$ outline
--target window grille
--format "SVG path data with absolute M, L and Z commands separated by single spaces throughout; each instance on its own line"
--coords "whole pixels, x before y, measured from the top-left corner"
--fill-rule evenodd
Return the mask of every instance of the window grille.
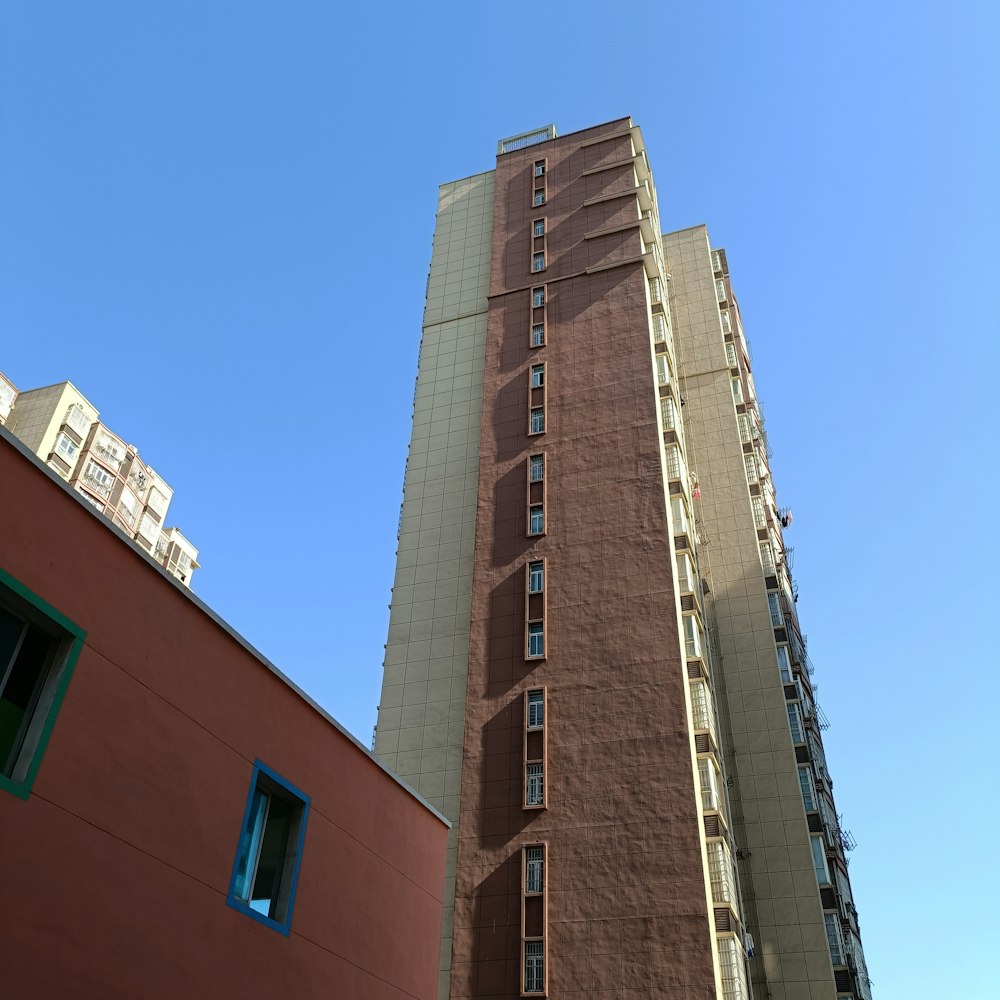
M 544 345 L 544 324 L 535 324 L 532 326 L 531 345 L 533 347 L 539 347 Z
M 529 564 L 528 583 L 528 591 L 532 594 L 543 592 L 544 582 L 544 565 L 541 561 Z
M 524 993 L 542 993 L 544 989 L 544 961 L 543 942 L 537 941 L 526 941 L 524 945 L 525 952 Z
M 736 938 L 727 936 L 719 936 L 717 940 L 724 1000 L 750 1000 L 750 993 L 747 981 L 742 948 Z
M 751 499 L 754 521 L 755 525 L 758 529 L 765 528 L 767 525 L 763 498 L 759 496 L 753 496 Z M 751 464 L 747 463 L 748 476 L 751 471 Z M 756 463 L 752 463 L 752 471 L 756 471 Z M 753 456 L 745 456 L 745 458 L 752 459 Z
M 763 569 L 767 575 L 774 575 L 776 570 L 772 548 L 769 542 L 759 542 L 760 557 Z
M 771 591 L 767 593 L 767 598 L 772 625 L 775 627 L 780 627 L 784 625 L 784 619 L 779 600 L 779 594 L 775 591 Z
M 738 367 L 737 357 L 735 347 L 732 342 L 727 342 L 725 345 L 727 363 L 730 368 L 734 368 Z
M 542 763 L 529 763 L 527 767 L 527 778 L 526 799 L 527 805 L 542 805 L 544 801 L 544 767 Z
M 663 431 L 670 431 L 675 429 L 676 413 L 673 400 L 668 397 L 661 399 L 661 424 Z
M 530 420 L 530 425 L 531 433 L 535 434 L 544 432 L 545 428 L 545 424 L 544 409 L 540 407 L 531 409 Z
M 725 302 L 727 298 L 725 284 L 724 280 L 718 278 L 715 282 L 718 303 Z
M 537 272 L 543 270 L 545 266 L 545 260 L 544 253 L 536 253 L 533 257 L 533 270 Z
M 721 841 L 712 841 L 707 844 L 710 876 L 714 901 L 720 903 L 735 902 L 737 897 L 732 860 L 726 845 Z
M 799 709 L 797 705 L 788 703 L 786 707 L 791 735 L 794 744 L 800 744 L 805 743 L 801 718 Z
M 531 482 L 538 482 L 543 480 L 544 476 L 544 457 L 540 455 L 538 456 L 531 456 L 530 461 L 530 469 L 529 478 Z
M 799 781 L 803 799 L 804 806 L 807 811 L 816 811 L 815 790 L 812 771 L 810 767 L 807 765 L 798 767 L 798 771 Z
M 533 307 L 542 307 L 545 303 L 545 295 L 544 288 L 534 288 L 532 294 L 532 303 Z
M 538 893 L 543 891 L 544 879 L 544 857 L 545 849 L 541 846 L 525 848 L 525 893 Z

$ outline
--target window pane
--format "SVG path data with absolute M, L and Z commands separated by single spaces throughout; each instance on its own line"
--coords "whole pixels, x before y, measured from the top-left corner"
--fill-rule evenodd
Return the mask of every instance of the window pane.
M 530 460 L 530 482 L 542 481 L 544 477 L 544 460 L 543 456 L 532 456 Z
M 533 307 L 540 307 L 544 305 L 545 298 L 544 297 L 544 288 L 535 288 L 533 291 Z
M 534 324 L 532 327 L 532 346 L 541 346 L 544 342 L 544 324 Z
M 544 383 L 544 365 L 534 365 L 531 370 L 531 386 L 534 388 L 542 387 Z
M 529 530 L 531 534 L 542 534 L 544 531 L 544 514 L 542 505 L 530 507 L 530 513 Z
M 542 728 L 544 724 L 544 695 L 542 691 L 533 691 L 528 693 L 528 727 L 533 729 L 538 728 Z
M 530 427 L 532 433 L 542 433 L 545 429 L 544 408 L 531 408 Z
M 289 837 L 294 811 L 292 804 L 271 795 L 258 859 L 256 875 L 249 904 L 252 908 L 274 919 L 280 884 L 287 854 Z
M 27 625 L 11 663 L 8 655 L 8 662 L 1 664 L 8 671 L 2 678 L 2 690 L 0 694 L 0 773 L 11 778 L 48 671 L 53 643 L 50 637 L 31 625 Z M 8 620 L 3 629 L 8 646 L 12 626 Z
M 246 902 L 250 897 L 250 887 L 254 879 L 257 859 L 260 851 L 260 843 L 266 817 L 270 796 L 258 787 L 254 792 L 246 826 L 241 837 L 240 848 L 236 874 L 235 895 Z
M 539 657 L 544 655 L 544 631 L 542 623 L 532 623 L 528 625 L 528 653 L 529 657 Z
M 539 220 L 534 223 L 534 236 L 539 237 L 544 236 L 545 232 L 545 225 L 544 221 Z
M 528 587 L 529 593 L 541 593 L 544 585 L 544 565 L 541 561 L 529 564 Z
M 544 959 L 542 942 L 525 942 L 525 976 L 524 989 L 525 993 L 541 993 L 544 989 Z
M 527 764 L 527 805 L 542 805 L 544 802 L 544 782 L 543 765 L 540 763 Z

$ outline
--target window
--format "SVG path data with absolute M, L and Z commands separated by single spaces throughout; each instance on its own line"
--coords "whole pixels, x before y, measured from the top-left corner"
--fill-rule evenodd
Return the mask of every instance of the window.
M 533 256 L 532 270 L 536 272 L 544 270 L 545 266 L 545 257 L 544 253 L 535 253 Z
M 541 593 L 544 588 L 544 563 L 541 561 L 529 563 L 528 570 L 528 590 L 529 594 Z
M 720 778 L 718 769 L 712 760 L 708 758 L 700 758 L 698 761 L 699 779 L 703 809 L 707 811 L 717 811 L 721 808 L 720 803 Z
M 530 411 L 530 434 L 536 434 L 543 433 L 545 429 L 544 407 L 533 407 Z
M 229 905 L 287 936 L 290 927 L 310 799 L 259 760 L 255 762 L 228 898 Z
M 534 535 L 544 534 L 544 515 L 543 504 L 529 506 L 529 534 Z
M 731 383 L 733 399 L 738 404 L 743 403 L 744 399 L 743 394 L 742 385 L 739 379 L 733 379 Z
M 533 206 L 540 206 L 545 204 L 545 194 L 544 190 L 535 190 L 533 197 Z
M 721 310 L 721 323 L 724 334 L 731 333 L 732 331 L 732 322 L 728 310 Z
M 6 573 L 0 570 L 0 787 L 22 799 L 28 798 L 83 643 L 85 632 Z
M 655 361 L 657 377 L 657 381 L 659 385 L 665 385 L 669 383 L 669 366 L 667 356 L 663 354 L 656 355 Z
M 527 994 L 544 992 L 544 952 L 543 941 L 524 941 L 524 992 Z
M 751 502 L 755 526 L 759 529 L 767 527 L 763 497 L 757 496 L 751 496 Z M 748 464 L 748 471 L 750 467 Z
M 539 762 L 526 764 L 526 806 L 540 806 L 544 804 L 544 765 Z
M 545 220 L 535 220 L 533 224 L 533 237 L 543 237 L 545 234 Z
M 815 835 L 810 837 L 814 867 L 818 882 L 822 885 L 828 885 L 830 881 L 825 852 L 824 841 L 822 835 Z
M 741 442 L 748 443 L 752 440 L 749 419 L 746 414 L 738 414 L 738 423 Z
M 738 364 L 736 352 L 734 344 L 731 342 L 726 342 L 725 348 L 727 363 L 730 368 L 737 368 Z
M 714 731 L 708 689 L 704 681 L 698 681 L 690 682 L 690 690 L 692 706 L 692 716 L 695 729 Z
M 782 645 L 777 645 L 777 656 L 780 676 L 783 683 L 787 684 L 792 683 L 792 676 L 788 646 Z
M 743 454 L 745 468 L 745 472 L 749 483 L 752 484 L 758 482 L 759 478 L 757 461 L 755 455 L 751 454 Z
M 56 442 L 56 451 L 60 453 L 66 459 L 72 461 L 78 450 L 78 446 L 65 434 L 60 434 Z
M 545 172 L 545 163 L 544 159 L 539 161 L 535 161 L 534 166 L 534 176 L 539 177 L 544 176 Z
M 702 654 L 702 631 L 700 625 L 697 620 L 693 615 L 688 615 L 684 617 L 684 629 L 686 656 L 689 658 L 700 658 Z
M 532 366 L 531 371 L 531 388 L 541 388 L 544 384 L 544 364 L 541 364 Z
M 544 846 L 531 846 L 525 848 L 525 886 L 524 890 L 526 894 L 542 893 L 544 885 L 544 864 L 545 850 Z
M 670 431 L 676 429 L 676 412 L 673 400 L 669 397 L 664 397 L 660 399 L 661 405 L 661 427 L 664 432 Z
M 532 622 L 528 624 L 527 633 L 527 654 L 528 658 L 540 658 L 544 657 L 544 625 L 540 622 Z
M 78 404 L 72 404 L 69 408 L 65 422 L 74 430 L 82 436 L 86 434 L 90 426 L 90 422 L 83 410 Z
M 803 732 L 801 717 L 799 709 L 797 705 L 789 702 L 786 706 L 789 723 L 792 738 L 794 744 L 801 744 L 805 742 Z
M 691 559 L 687 553 L 681 553 L 676 555 L 675 559 L 677 568 L 679 588 L 682 593 L 693 593 L 695 590 L 695 578 L 694 567 Z
M 782 627 L 784 624 L 783 614 L 780 607 L 779 596 L 776 591 L 771 591 L 767 593 L 767 598 L 771 620 L 774 627 Z
M 544 455 L 532 455 L 529 461 L 529 482 L 539 482 L 544 480 Z
M 83 474 L 88 486 L 103 497 L 109 497 L 115 476 L 94 461 L 89 461 Z
M 544 345 L 544 324 L 538 323 L 540 324 L 533 324 L 531 332 L 531 347 L 539 347 Z
M 532 290 L 532 306 L 536 308 L 544 306 L 545 302 L 545 291 L 544 287 L 539 287 Z
M 833 966 L 842 966 L 846 965 L 839 918 L 837 914 L 832 912 L 824 912 L 824 922 Z
M 661 313 L 654 313 L 652 317 L 653 329 L 653 338 L 655 343 L 661 343 L 666 341 L 666 326 L 664 318 Z
M 712 251 L 711 255 L 713 270 L 717 272 L 722 272 L 721 258 L 718 251 Z
M 759 545 L 760 556 L 763 569 L 769 575 L 774 575 L 776 571 L 772 547 L 769 542 L 761 542 Z
M 815 796 L 815 791 L 812 771 L 810 766 L 805 765 L 797 767 L 801 792 L 802 792 L 803 801 L 806 811 L 817 811 L 817 806 Z
M 726 293 L 725 282 L 721 279 L 717 279 L 715 283 L 718 303 L 725 302 L 727 297 Z
M 527 692 L 527 728 L 531 730 L 540 729 L 544 726 L 544 690 L 535 690 Z
M 688 521 L 686 509 L 684 501 L 681 497 L 673 497 L 670 502 L 671 510 L 671 515 L 673 530 L 675 535 L 685 535 L 688 531 Z
M 147 513 L 141 517 L 139 532 L 146 538 L 151 541 L 158 540 L 160 533 L 160 525 L 151 517 Z

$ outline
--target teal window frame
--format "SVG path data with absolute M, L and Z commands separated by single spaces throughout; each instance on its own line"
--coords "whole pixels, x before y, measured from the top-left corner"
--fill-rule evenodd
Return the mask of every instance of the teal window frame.
M 259 759 L 255 761 L 230 882 L 227 904 L 234 909 L 287 937 L 290 933 L 311 798 Z M 252 896 L 262 845 L 266 845 L 266 821 L 269 803 L 272 799 L 291 807 L 293 811 L 281 869 L 278 873 L 275 893 L 268 914 L 253 906 Z
M 52 639 L 53 650 L 45 670 L 45 678 L 37 692 L 37 700 L 23 723 L 26 729 L 10 775 L 0 772 L 0 789 L 25 801 L 29 798 L 84 643 L 87 632 L 8 572 L 0 568 L 0 605 Z M 0 682 L 10 665 L 0 663 Z

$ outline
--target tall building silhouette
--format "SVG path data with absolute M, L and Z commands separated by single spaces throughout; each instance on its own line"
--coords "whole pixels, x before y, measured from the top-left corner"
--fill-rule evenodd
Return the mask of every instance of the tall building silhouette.
M 777 505 L 747 342 L 722 249 L 712 248 L 704 225 L 662 235 L 656 192 L 640 129 L 624 118 L 558 138 L 552 126 L 500 142 L 495 169 L 441 186 L 425 312 L 375 752 L 451 819 L 441 957 L 440 998 L 519 996 L 811 1000 L 871 998 L 844 854 L 852 846 L 834 806 L 811 677 L 783 535 L 791 514 Z

